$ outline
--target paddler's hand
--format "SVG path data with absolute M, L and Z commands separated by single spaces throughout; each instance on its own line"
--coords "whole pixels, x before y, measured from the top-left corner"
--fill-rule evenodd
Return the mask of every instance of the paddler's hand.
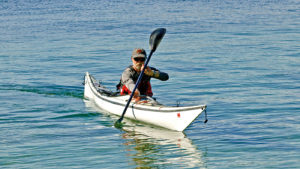
M 133 96 L 133 97 L 135 100 L 137 102 L 141 100 L 140 93 L 138 89 L 137 88 Z
M 152 71 L 151 68 L 149 66 L 145 69 L 144 73 L 148 76 L 153 77 L 154 73 L 153 69 Z M 143 64 L 143 66 L 144 66 L 144 65 Z M 142 68 L 143 68 L 143 67 L 142 66 Z

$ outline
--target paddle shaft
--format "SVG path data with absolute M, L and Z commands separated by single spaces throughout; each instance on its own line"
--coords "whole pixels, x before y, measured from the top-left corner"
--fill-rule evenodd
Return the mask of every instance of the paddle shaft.
M 127 110 L 131 101 L 138 86 L 141 81 L 144 74 L 145 69 L 146 69 L 149 62 L 153 53 L 154 53 L 154 49 L 153 51 L 152 49 L 148 57 L 149 58 L 147 58 L 143 68 L 139 76 L 135 86 L 132 92 L 131 93 L 129 100 L 128 100 L 126 105 L 121 116 L 121 117 L 118 121 L 118 123 L 122 123 L 120 122 L 122 121 Z

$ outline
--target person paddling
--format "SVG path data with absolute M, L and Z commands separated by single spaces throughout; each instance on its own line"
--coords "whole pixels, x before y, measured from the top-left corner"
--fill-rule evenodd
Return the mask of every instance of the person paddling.
M 145 50 L 141 48 L 137 48 L 133 50 L 131 58 L 133 64 L 127 67 L 122 74 L 120 82 L 118 86 L 117 87 L 120 91 L 121 96 L 122 95 L 131 94 L 131 92 L 134 88 L 138 78 L 144 66 L 144 63 L 147 57 Z M 152 88 L 150 82 L 150 80 L 152 77 L 163 81 L 167 81 L 169 78 L 168 74 L 160 71 L 156 68 L 147 66 L 145 70 L 144 75 L 134 94 L 133 98 L 137 101 L 140 101 L 141 97 L 141 95 L 144 95 L 152 97 L 153 95 Z

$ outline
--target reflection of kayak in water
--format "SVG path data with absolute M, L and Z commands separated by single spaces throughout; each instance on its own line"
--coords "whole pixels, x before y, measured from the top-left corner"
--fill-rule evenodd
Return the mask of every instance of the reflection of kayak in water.
M 123 126 L 122 130 L 124 130 L 129 137 L 132 138 L 142 140 L 152 139 L 154 144 L 165 145 L 172 144 L 176 145 L 180 148 L 185 148 L 189 149 L 190 148 L 194 148 L 191 143 L 191 142 L 186 136 L 183 132 L 179 132 L 170 130 L 168 130 L 161 128 L 156 128 L 151 126 L 139 124 L 132 121 L 128 119 L 125 119 L 124 122 L 126 125 Z
M 142 168 L 159 168 L 159 166 L 166 164 L 174 166 L 180 166 L 174 168 L 203 168 L 205 164 L 202 160 L 203 153 L 195 146 L 189 138 L 182 132 L 174 131 L 162 128 L 155 127 L 151 125 L 139 123 L 128 119 L 123 119 L 124 124 L 121 130 L 124 131 L 121 136 L 124 140 L 123 145 L 126 146 L 127 157 L 131 157 L 133 162 L 138 166 Z M 100 108 L 92 101 L 84 100 L 84 102 L 89 111 L 100 111 L 104 114 L 111 117 L 106 118 L 116 120 L 119 118 L 117 116 L 109 116 L 112 114 Z M 101 128 L 105 126 L 110 127 L 112 126 L 105 123 Z
M 129 153 L 133 151 L 135 152 L 133 160 L 138 164 L 143 163 L 136 160 L 145 160 L 145 156 L 149 156 L 153 155 L 148 152 L 153 152 L 154 157 L 158 154 L 163 155 L 162 160 L 158 158 L 156 163 L 154 160 L 153 163 L 167 164 L 171 164 L 175 166 L 185 167 L 183 168 L 203 167 L 204 163 L 202 160 L 202 152 L 194 145 L 193 145 L 191 140 L 187 138 L 185 134 L 181 132 L 174 131 L 168 130 L 161 128 L 152 127 L 147 125 L 143 125 L 135 123 L 128 119 L 124 120 L 126 126 L 123 126 L 122 130 L 126 131 L 123 135 L 123 137 L 126 141 L 124 144 L 132 148 L 132 149 Z M 144 158 L 137 158 L 142 157 Z
M 206 109 L 206 105 L 191 106 L 181 107 L 177 107 L 165 106 L 159 103 L 150 97 L 146 97 L 142 102 L 134 103 L 136 102 L 131 102 L 124 117 L 128 118 L 146 123 L 152 124 L 158 126 L 177 131 L 183 131 Z M 105 110 L 111 113 L 116 115 L 121 116 L 121 115 L 129 97 L 129 95 L 123 96 L 117 95 L 109 90 L 103 86 L 99 85 L 93 77 L 87 72 L 85 76 L 85 80 L 84 97 L 91 100 L 95 102 L 96 105 Z

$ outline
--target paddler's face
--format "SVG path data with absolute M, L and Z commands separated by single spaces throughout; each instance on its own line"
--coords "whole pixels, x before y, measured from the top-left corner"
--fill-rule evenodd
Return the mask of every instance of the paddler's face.
M 132 58 L 133 65 L 135 69 L 135 70 L 140 71 L 141 71 L 143 64 L 144 66 L 145 58 L 139 57 L 141 58 Z

